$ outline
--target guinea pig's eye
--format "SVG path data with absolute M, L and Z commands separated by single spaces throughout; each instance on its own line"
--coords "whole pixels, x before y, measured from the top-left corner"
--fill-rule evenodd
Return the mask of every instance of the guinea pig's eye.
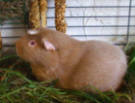
M 35 40 L 30 40 L 32 41 L 29 41 L 28 45 L 31 47 L 33 47 L 37 44 Z

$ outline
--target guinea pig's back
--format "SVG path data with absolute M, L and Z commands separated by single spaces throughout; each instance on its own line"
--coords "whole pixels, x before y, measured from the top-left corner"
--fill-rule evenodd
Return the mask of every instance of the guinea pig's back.
M 104 59 L 102 60 L 109 61 L 107 60 L 111 59 L 110 62 L 113 62 L 114 59 L 114 63 L 116 59 L 118 61 L 116 62 L 127 64 L 127 61 L 126 56 L 123 50 L 119 47 L 107 42 L 101 41 L 92 40 L 87 42 L 86 41 L 87 50 L 85 50 L 89 52 L 88 54 L 95 56 L 95 59 L 97 56 L 97 59 L 101 60 L 98 58 Z M 93 58 L 94 60 L 94 57 Z
M 84 42 L 86 47 L 87 47 L 87 50 L 86 51 L 90 52 L 88 53 L 92 55 L 93 53 L 94 56 L 99 58 L 100 56 L 103 60 L 103 57 L 107 59 L 112 58 L 112 61 L 114 59 L 119 60 L 119 63 L 121 61 L 127 63 L 126 58 L 126 56 L 121 48 L 110 43 L 102 41 L 90 40 L 92 41 Z
M 127 64 L 126 57 L 124 53 L 120 48 L 108 43 L 100 41 L 90 40 L 92 41 L 84 42 L 83 43 L 85 47 L 86 51 L 78 66 L 77 65 L 76 76 L 74 76 L 73 82 L 76 81 L 80 81 L 75 79 L 79 78 L 80 80 L 81 81 L 75 84 L 79 85 L 75 87 L 82 88 L 81 87 L 83 85 L 90 85 L 94 86 L 102 91 L 112 90 L 116 90 L 120 85 L 125 74 L 127 69 Z M 80 87 L 78 86 L 80 85 Z

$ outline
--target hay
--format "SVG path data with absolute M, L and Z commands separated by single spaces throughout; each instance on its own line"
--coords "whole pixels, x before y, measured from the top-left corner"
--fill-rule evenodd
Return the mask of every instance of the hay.
M 29 65 L 25 62 L 15 55 L 2 56 L 0 59 L 0 103 L 133 103 L 135 102 L 134 97 L 135 99 L 135 47 L 132 51 L 128 52 L 129 58 L 129 67 L 127 75 L 126 75 L 124 84 L 121 89 L 117 92 L 107 92 L 103 93 L 97 90 L 98 94 L 88 93 L 80 91 L 72 90 L 67 90 L 59 89 L 54 87 L 55 83 L 55 81 L 51 82 L 50 81 L 40 82 L 36 81 L 36 80 L 31 73 L 31 69 Z
M 0 23 L 4 22 L 3 21 L 3 20 L 16 19 L 16 18 L 23 19 L 25 18 L 25 12 L 26 14 L 25 10 L 26 10 L 28 6 L 27 7 L 28 1 L 29 0 L 0 0 Z

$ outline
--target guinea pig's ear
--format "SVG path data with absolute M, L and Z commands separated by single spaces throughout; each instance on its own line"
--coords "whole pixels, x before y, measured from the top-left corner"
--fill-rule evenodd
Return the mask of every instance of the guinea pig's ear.
M 55 51 L 56 49 L 54 45 L 52 43 L 45 39 L 42 39 L 42 40 L 44 47 L 48 50 Z

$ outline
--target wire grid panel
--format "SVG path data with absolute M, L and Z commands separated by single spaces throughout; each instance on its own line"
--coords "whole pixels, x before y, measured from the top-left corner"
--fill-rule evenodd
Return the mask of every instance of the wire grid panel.
M 135 39 L 135 0 L 85 0 L 67 0 L 66 4 L 67 4 L 66 12 L 65 17 L 68 25 L 67 30 L 67 34 L 77 39 L 82 40 L 94 40 L 92 39 L 108 41 L 115 43 L 125 44 L 128 42 L 133 42 Z M 2 34 L 3 41 L 3 45 L 8 47 L 13 46 L 16 40 L 21 36 L 25 34 L 25 31 L 27 27 L 21 20 L 22 18 L 19 17 L 15 19 L 9 19 L 8 21 L 4 21 L 2 25 L 0 26 L 0 30 Z M 54 8 L 55 10 L 54 4 L 54 0 L 48 0 L 47 24 L 49 28 L 55 29 L 54 16 L 55 18 Z

